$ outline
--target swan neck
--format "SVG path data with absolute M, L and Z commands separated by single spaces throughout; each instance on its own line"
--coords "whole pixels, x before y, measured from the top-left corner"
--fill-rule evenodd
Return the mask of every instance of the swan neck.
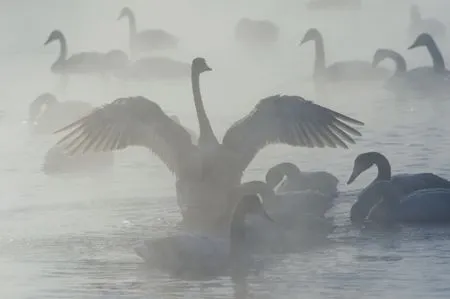
M 325 54 L 323 37 L 320 35 L 316 37 L 315 42 L 315 57 L 314 72 L 316 73 L 320 73 L 324 71 L 326 67 L 325 62 Z
M 393 51 L 388 53 L 390 54 L 390 56 L 395 63 L 396 65 L 396 69 L 395 74 L 398 75 L 406 72 L 407 68 L 405 59 L 400 54 Z
M 68 52 L 68 48 L 66 38 L 65 39 L 64 35 L 60 35 L 58 38 L 60 45 L 60 53 L 58 58 L 55 63 L 56 64 L 63 63 L 67 58 Z
M 128 19 L 129 27 L 129 32 L 130 38 L 135 38 L 133 37 L 137 34 L 136 19 L 134 13 L 131 12 L 131 11 L 126 14 L 126 15 Z
M 384 181 L 389 181 L 391 178 L 391 167 L 389 162 L 386 157 L 380 154 L 376 154 L 378 155 L 375 155 L 373 161 L 376 166 L 378 170 L 378 174 L 376 180 L 377 181 L 383 180 Z
M 198 142 L 199 146 L 211 143 L 218 144 L 217 138 L 215 136 L 208 118 L 204 107 L 200 90 L 200 73 L 196 72 L 194 68 L 192 68 L 192 75 L 191 73 L 192 81 L 192 87 L 196 111 L 199 123 L 199 138 Z
M 445 63 L 442 55 L 436 44 L 432 39 L 427 45 L 427 48 L 432 58 L 433 63 L 433 67 L 436 72 L 440 72 L 445 71 Z

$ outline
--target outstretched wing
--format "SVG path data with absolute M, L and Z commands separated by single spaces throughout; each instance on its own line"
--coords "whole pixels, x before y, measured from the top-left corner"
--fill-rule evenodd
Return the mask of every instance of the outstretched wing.
M 89 151 L 111 151 L 125 148 L 129 146 L 143 146 L 155 153 L 166 165 L 171 171 L 178 174 L 184 163 L 188 162 L 190 154 L 198 149 L 192 143 L 190 134 L 180 125 L 167 116 L 157 104 L 143 97 L 130 97 L 128 98 L 120 98 L 95 110 L 89 114 L 55 132 L 71 131 L 57 143 L 63 145 L 69 154 L 83 153 Z
M 262 99 L 248 115 L 234 124 L 228 129 L 223 139 L 223 145 L 241 155 L 242 159 L 241 164 L 244 171 L 257 153 L 268 144 L 282 143 L 294 146 L 311 147 L 337 147 L 348 148 L 347 143 L 354 143 L 352 136 L 361 136 L 360 132 L 349 125 L 363 125 L 363 123 L 332 110 L 313 103 L 297 96 L 276 95 Z

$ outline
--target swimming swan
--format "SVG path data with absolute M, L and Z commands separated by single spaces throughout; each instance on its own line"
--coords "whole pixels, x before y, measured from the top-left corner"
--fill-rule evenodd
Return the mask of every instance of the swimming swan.
M 371 198 L 365 198 L 365 200 L 358 200 L 353 206 L 351 210 L 351 218 L 353 222 L 362 223 L 366 218 L 372 222 L 384 225 L 389 225 L 397 223 L 450 223 L 450 189 L 435 188 L 418 190 L 406 195 L 401 193 L 390 181 L 379 181 L 369 187 L 369 192 L 378 195 Z
M 336 62 L 326 67 L 325 56 L 324 43 L 322 35 L 316 28 L 312 28 L 307 31 L 300 44 L 301 45 L 309 41 L 315 41 L 315 53 L 314 78 L 315 80 L 336 82 L 349 81 L 378 81 L 388 77 L 390 72 L 386 69 L 382 68 L 373 68 L 370 62 L 357 60 L 344 61 Z
M 273 23 L 267 20 L 253 20 L 246 18 L 240 19 L 235 28 L 235 39 L 239 42 L 249 46 L 262 46 L 266 45 L 273 44 L 278 40 L 279 36 L 279 28 Z
M 441 188 L 450 189 L 450 183 L 449 181 L 434 174 L 430 173 L 404 174 L 391 175 L 391 167 L 386 157 L 380 153 L 376 152 L 367 152 L 357 156 L 354 162 L 353 170 L 348 180 L 347 184 L 351 184 L 360 174 L 374 165 L 378 168 L 378 174 L 374 181 L 359 194 L 358 198 L 364 202 L 371 200 L 363 198 L 371 198 L 379 196 L 373 193 L 375 189 L 371 189 L 372 185 L 380 181 L 388 181 L 397 189 L 400 194 L 407 195 L 415 191 L 423 189 L 428 189 Z
M 266 182 L 271 186 L 278 186 L 282 180 L 282 184 L 278 187 L 277 191 L 282 192 L 290 191 L 313 190 L 318 191 L 325 195 L 337 196 L 337 189 L 338 179 L 333 175 L 325 171 L 305 172 L 300 170 L 294 163 L 284 162 L 270 168 L 266 175 Z
M 213 132 L 202 101 L 199 82 L 200 74 L 211 70 L 204 58 L 195 58 L 192 63 L 192 85 L 199 126 L 198 146 L 194 145 L 188 132 L 164 113 L 159 105 L 143 97 L 120 98 L 95 110 L 90 114 L 56 132 L 69 131 L 59 142 L 68 142 L 66 147 L 70 153 L 93 151 L 111 151 L 132 146 L 144 146 L 156 154 L 175 175 L 177 179 L 176 186 L 178 201 L 189 207 L 183 210 L 183 220 L 187 226 L 197 229 L 213 229 L 217 225 L 216 221 L 223 215 L 230 215 L 235 204 L 228 197 L 229 192 L 241 183 L 243 173 L 258 152 L 269 144 L 283 143 L 294 146 L 311 147 L 337 147 L 348 148 L 347 143 L 354 143 L 352 136 L 361 136 L 360 132 L 348 124 L 364 125 L 359 121 L 296 96 L 276 95 L 262 99 L 249 114 L 232 125 L 225 134 L 221 145 Z
M 235 282 L 240 282 L 246 277 L 251 266 L 251 254 L 250 245 L 246 240 L 245 218 L 247 214 L 256 214 L 261 215 L 271 222 L 273 221 L 267 214 L 264 209 L 258 196 L 254 195 L 244 195 L 235 207 L 231 221 L 228 228 L 228 238 L 220 237 L 195 233 L 189 233 L 185 232 L 169 236 L 150 239 L 135 247 L 135 252 L 148 264 L 152 267 L 165 272 L 171 276 L 187 280 L 203 280 L 212 279 L 217 277 L 230 275 Z
M 138 32 L 136 26 L 136 20 L 134 12 L 128 7 L 124 7 L 121 11 L 118 20 L 119 20 L 127 16 L 129 24 L 129 43 L 131 52 L 133 56 L 142 52 L 148 52 L 156 50 L 172 49 L 177 47 L 179 41 L 177 37 L 161 29 L 151 29 L 143 31 Z
M 446 26 L 440 21 L 434 18 L 430 18 L 426 19 L 422 18 L 421 14 L 417 5 L 411 5 L 410 10 L 410 24 L 408 28 L 409 38 L 414 38 L 419 34 L 423 32 L 427 32 L 437 39 L 444 39 L 446 35 Z
M 431 35 L 427 33 L 422 33 L 418 35 L 414 42 L 408 49 L 413 49 L 418 47 L 425 46 L 427 49 L 432 59 L 434 73 L 435 73 L 441 76 L 449 77 L 450 73 L 447 69 L 442 55 L 436 43 Z

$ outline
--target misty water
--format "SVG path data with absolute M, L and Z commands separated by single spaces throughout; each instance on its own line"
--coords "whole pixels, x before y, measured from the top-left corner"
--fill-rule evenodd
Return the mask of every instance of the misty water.
M 345 183 L 352 169 L 354 157 L 362 152 L 376 150 L 390 158 L 394 173 L 430 171 L 450 179 L 450 162 L 448 158 L 450 127 L 446 118 L 450 110 L 450 102 L 445 100 L 417 99 L 398 100 L 381 88 L 360 86 L 355 89 L 338 89 L 326 100 L 316 99 L 311 78 L 314 56 L 313 45 L 297 46 L 309 27 L 318 27 L 324 35 L 328 63 L 348 59 L 371 60 L 376 48 L 392 48 L 403 54 L 411 66 L 431 64 L 428 55 L 424 49 L 406 50 L 411 43 L 406 34 L 410 1 L 364 1 L 362 11 L 312 12 L 305 10 L 305 1 L 293 0 L 212 1 L 206 0 L 129 1 L 105 0 L 87 1 L 5 1 L 0 12 L 0 43 L 1 108 L 3 117 L 0 124 L 1 147 L 0 254 L 0 296 L 7 298 L 232 298 L 231 280 L 226 277 L 207 282 L 193 282 L 171 279 L 162 273 L 146 269 L 132 248 L 138 241 L 171 232 L 181 218 L 175 198 L 175 179 L 160 160 L 143 148 L 131 148 L 115 153 L 115 166 L 109 171 L 87 175 L 47 176 L 40 171 L 45 154 L 59 137 L 31 135 L 25 123 L 30 102 L 43 92 L 55 92 L 60 100 L 82 100 L 98 106 L 122 96 L 143 95 L 156 102 L 168 113 L 178 115 L 183 125 L 198 131 L 189 80 L 124 84 L 117 81 L 105 83 L 97 78 L 73 78 L 65 95 L 56 92 L 59 78 L 49 71 L 60 49 L 57 44 L 43 45 L 52 29 L 60 29 L 66 34 L 70 53 L 116 49 L 128 50 L 128 29 L 126 21 L 116 21 L 122 6 L 130 6 L 136 13 L 138 28 L 162 28 L 181 37 L 180 48 L 158 54 L 189 62 L 196 56 L 205 57 L 213 71 L 203 75 L 201 81 L 204 102 L 215 131 L 220 137 L 232 123 L 247 114 L 261 98 L 278 93 L 299 95 L 363 121 L 362 135 L 350 149 L 311 149 L 278 145 L 268 147 L 259 153 L 246 172 L 243 180 L 263 179 L 269 167 L 284 161 L 295 162 L 302 170 L 328 170 L 339 178 L 340 193 L 330 214 L 339 228 L 330 237 L 331 243 L 302 253 L 279 256 L 259 275 L 249 277 L 249 292 L 256 298 L 448 298 L 450 271 L 450 228 L 405 228 L 392 232 L 365 232 L 351 226 L 348 218 L 350 208 L 358 192 L 374 178 L 375 170 L 371 169 L 349 187 Z M 273 49 L 248 51 L 235 43 L 233 35 L 234 25 L 242 17 L 271 20 L 280 27 L 280 40 Z M 448 10 L 450 5 L 442 1 L 416 0 L 426 16 L 434 16 L 449 24 Z M 448 57 L 447 45 L 440 44 L 443 54 Z

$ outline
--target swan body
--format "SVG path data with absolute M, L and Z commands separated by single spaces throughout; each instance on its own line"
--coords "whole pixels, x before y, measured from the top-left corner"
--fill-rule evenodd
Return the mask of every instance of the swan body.
M 267 20 L 253 20 L 246 18 L 240 19 L 235 28 L 235 38 L 238 42 L 246 44 L 252 46 L 259 46 L 273 44 L 278 40 L 279 36 L 279 29 L 276 25 L 271 22 Z
M 267 145 L 273 143 L 283 143 L 295 146 L 314 147 L 339 147 L 348 148 L 347 143 L 355 143 L 353 136 L 359 136 L 360 132 L 351 125 L 363 125 L 363 123 L 332 110 L 313 103 L 298 96 L 276 95 L 262 99 L 249 114 L 230 127 L 225 134 L 221 143 L 217 140 L 206 113 L 201 96 L 199 80 L 200 74 L 211 71 L 204 58 L 195 58 L 192 63 L 191 74 L 194 99 L 200 131 L 197 145 L 193 145 L 191 135 L 181 126 L 164 113 L 159 105 L 143 97 L 120 98 L 109 104 L 97 109 L 90 114 L 57 131 L 70 131 L 60 140 L 71 153 L 94 151 L 110 151 L 123 149 L 129 146 L 143 146 L 155 153 L 176 176 L 176 187 L 178 201 L 185 225 L 191 229 L 208 230 L 220 229 L 224 224 L 217 219 L 229 218 L 235 203 L 229 196 L 230 191 L 240 185 L 243 173 L 258 152 Z
M 146 57 L 129 64 L 126 68 L 121 69 L 116 74 L 117 77 L 127 80 L 143 80 L 162 79 L 160 80 L 189 78 L 190 74 L 190 64 L 188 63 L 181 62 L 165 57 Z
M 136 20 L 134 12 L 128 7 L 124 7 L 121 11 L 118 20 L 127 17 L 129 22 L 129 42 L 131 51 L 134 55 L 139 53 L 146 52 L 151 52 L 157 50 L 163 50 L 176 48 L 178 45 L 179 39 L 173 35 L 161 29 L 150 29 L 143 31 L 138 32 L 136 26 Z
M 445 38 L 447 29 L 445 25 L 440 21 L 436 19 L 432 18 L 424 19 L 421 15 L 418 5 L 412 5 L 410 9 L 410 24 L 408 28 L 409 38 L 413 38 L 420 34 L 424 32 L 428 33 L 432 36 L 437 39 L 441 39 Z
M 278 187 L 277 191 L 286 192 L 292 191 L 313 190 L 332 197 L 337 196 L 337 185 L 339 181 L 334 175 L 325 171 L 305 172 L 301 171 L 294 163 L 283 162 L 273 167 L 266 173 L 266 182 L 270 185 L 275 187 L 282 181 L 281 185 Z
M 311 10 L 330 10 L 351 9 L 360 9 L 362 5 L 361 4 L 361 0 L 311 0 L 311 1 L 307 3 L 307 8 Z
M 259 214 L 272 221 L 265 211 L 257 195 L 245 195 L 238 203 L 235 208 L 231 221 L 227 238 L 215 236 L 190 233 L 185 233 L 159 238 L 150 239 L 135 248 L 136 253 L 145 261 L 152 266 L 164 271 L 173 276 L 188 279 L 209 279 L 225 275 L 231 275 L 233 279 L 238 280 L 244 278 L 244 273 L 248 271 L 249 263 L 251 260 L 249 244 L 246 244 L 246 237 L 245 220 L 247 213 Z
M 311 28 L 306 33 L 300 44 L 303 44 L 309 41 L 315 41 L 315 50 L 316 54 L 314 70 L 314 76 L 315 80 L 330 82 L 357 81 L 378 81 L 387 78 L 390 72 L 386 69 L 378 67 L 377 68 L 373 68 L 371 63 L 367 61 L 361 61 L 357 60 L 337 62 L 328 66 L 325 63 L 325 56 L 324 43 L 322 35 L 316 28 Z
M 357 207 L 367 212 L 371 209 L 370 203 L 373 207 L 375 201 L 379 198 L 379 194 L 375 193 L 378 189 L 371 186 L 381 181 L 388 181 L 397 191 L 402 196 L 408 195 L 416 191 L 426 189 L 434 189 L 438 188 L 443 189 L 450 189 L 450 181 L 431 173 L 403 174 L 398 174 L 391 177 L 391 167 L 386 157 L 380 153 L 376 152 L 367 152 L 359 155 L 355 160 L 353 170 L 347 184 L 351 184 L 360 174 L 374 165 L 378 167 L 378 174 L 375 180 L 360 193 L 357 200 L 364 203 L 369 202 L 369 206 L 361 204 Z
M 352 208 L 351 220 L 359 220 L 365 217 L 372 222 L 380 224 L 387 225 L 398 223 L 420 224 L 431 223 L 450 223 L 450 189 L 434 188 L 418 190 L 406 195 L 400 193 L 396 187 L 389 181 L 380 181 L 370 186 L 372 192 L 379 197 L 372 201 L 372 206 L 367 215 L 361 212 L 366 210 L 356 207 L 363 205 L 367 205 L 367 202 L 357 202 Z

